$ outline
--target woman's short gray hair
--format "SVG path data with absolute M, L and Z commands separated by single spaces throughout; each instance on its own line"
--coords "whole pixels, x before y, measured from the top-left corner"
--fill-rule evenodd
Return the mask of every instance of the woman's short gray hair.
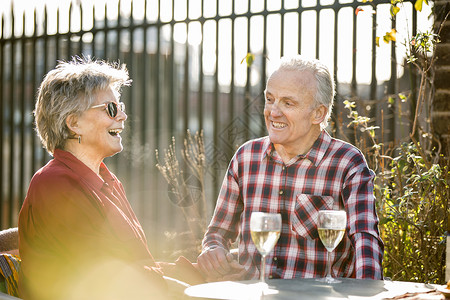
M 71 61 L 60 61 L 54 69 L 47 73 L 39 88 L 34 112 L 36 124 L 36 130 L 46 150 L 52 155 L 56 148 L 63 149 L 67 139 L 73 138 L 72 134 L 66 124 L 66 118 L 71 114 L 79 115 L 91 107 L 95 99 L 93 97 L 96 92 L 107 89 L 111 86 L 120 96 L 121 86 L 132 84 L 124 64 L 106 62 L 84 57 L 73 57 Z
M 306 71 L 310 71 L 315 77 L 317 81 L 317 90 L 315 96 L 316 106 L 323 105 L 328 108 L 328 112 L 324 120 L 321 124 L 321 127 L 324 128 L 328 126 L 328 122 L 333 108 L 333 101 L 335 94 L 335 83 L 331 74 L 327 66 L 317 59 L 313 59 L 307 58 L 301 55 L 297 55 L 292 57 L 282 57 L 277 70 Z

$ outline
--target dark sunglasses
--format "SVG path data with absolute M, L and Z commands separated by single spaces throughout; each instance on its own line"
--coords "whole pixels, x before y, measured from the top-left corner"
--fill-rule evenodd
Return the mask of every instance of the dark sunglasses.
M 89 108 L 91 109 L 96 108 L 105 107 L 107 113 L 110 118 L 115 119 L 117 116 L 119 110 L 123 112 L 125 112 L 125 104 L 122 102 L 116 103 L 118 102 L 111 102 L 105 103 L 98 105 L 96 105 Z

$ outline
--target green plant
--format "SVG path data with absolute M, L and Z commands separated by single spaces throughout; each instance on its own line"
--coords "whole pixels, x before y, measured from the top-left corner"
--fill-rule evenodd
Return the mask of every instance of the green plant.
M 376 193 L 378 201 L 378 211 L 380 218 L 380 225 L 385 246 L 384 275 L 397 280 L 401 280 L 436 283 L 443 283 L 445 276 L 445 241 L 447 225 L 447 210 L 449 195 L 448 188 L 449 173 L 447 167 L 439 164 L 434 164 L 428 167 L 414 143 L 405 143 L 399 147 L 397 156 L 393 157 L 385 172 L 380 172 L 377 177 Z
M 383 143 L 383 128 L 372 126 L 374 120 L 358 113 L 355 99 L 348 99 L 343 102 L 348 112 L 347 127 L 351 128 L 356 145 L 364 152 L 370 165 L 376 172 L 374 193 L 377 199 L 377 210 L 380 220 L 380 229 L 385 245 L 385 253 L 383 267 L 385 276 L 397 280 L 437 283 L 445 283 L 445 256 L 448 215 L 448 207 L 450 198 L 449 185 L 450 179 L 449 158 L 443 156 L 438 138 L 434 136 L 433 129 L 429 121 L 433 99 L 433 68 L 436 58 L 434 50 L 438 42 L 442 25 L 435 33 L 427 31 L 418 33 L 404 42 L 407 46 L 406 61 L 412 66 L 411 70 L 419 75 L 417 91 L 412 90 L 394 95 L 387 95 L 386 99 L 389 105 L 401 108 L 400 102 L 410 102 L 411 111 L 409 121 L 411 125 L 406 141 L 402 143 L 395 142 Z M 391 4 L 391 15 L 394 19 L 403 1 L 393 0 Z M 396 42 L 395 29 L 383 37 L 384 43 Z M 416 1 L 415 8 L 420 11 L 424 1 Z M 344 133 L 345 121 L 336 126 Z M 343 138 L 351 140 L 343 133 Z
M 385 246 L 385 254 L 383 266 L 385 276 L 397 280 L 437 283 L 443 283 L 445 279 L 445 256 L 448 215 L 448 202 L 450 198 L 449 182 L 450 182 L 449 158 L 440 154 L 435 149 L 425 149 L 422 143 L 406 142 L 385 150 L 383 143 L 377 143 L 377 126 L 369 126 L 370 118 L 360 116 L 356 110 L 355 102 L 347 100 L 344 103 L 349 112 L 348 116 L 350 120 L 347 127 L 353 127 L 359 146 L 365 154 L 372 168 L 376 171 L 375 186 L 375 194 L 377 201 L 377 210 L 380 220 L 380 230 Z M 368 142 L 363 144 L 362 135 L 366 135 Z M 424 158 L 421 153 L 428 153 L 428 157 Z

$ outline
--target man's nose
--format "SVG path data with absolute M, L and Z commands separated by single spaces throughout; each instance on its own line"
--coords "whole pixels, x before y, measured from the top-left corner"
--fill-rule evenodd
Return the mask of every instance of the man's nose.
M 279 102 L 275 101 L 271 106 L 271 112 L 270 110 L 271 115 L 275 116 L 279 116 L 282 115 L 282 112 L 279 106 Z

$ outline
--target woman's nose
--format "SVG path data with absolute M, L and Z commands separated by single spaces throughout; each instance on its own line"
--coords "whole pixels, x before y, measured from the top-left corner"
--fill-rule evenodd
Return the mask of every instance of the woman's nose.
M 127 114 L 121 110 L 118 110 L 118 115 L 116 117 L 117 120 L 120 121 L 125 121 L 127 118 Z

